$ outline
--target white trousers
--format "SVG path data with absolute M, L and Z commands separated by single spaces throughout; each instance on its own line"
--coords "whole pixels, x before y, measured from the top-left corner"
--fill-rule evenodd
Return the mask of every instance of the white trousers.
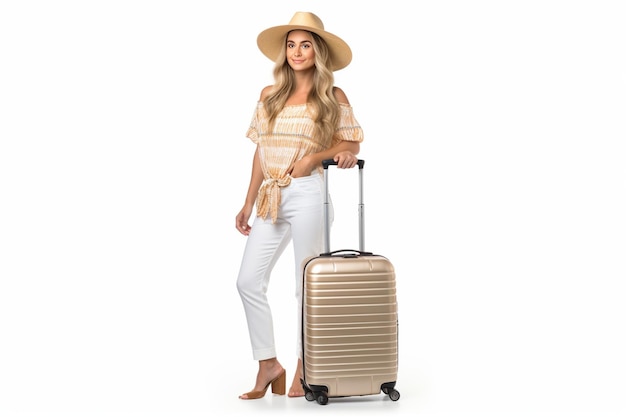
M 301 336 L 302 332 L 302 302 L 303 262 L 309 257 L 319 255 L 323 250 L 323 217 L 324 213 L 323 202 L 324 193 L 323 178 L 314 172 L 311 176 L 294 178 L 288 186 L 281 188 L 281 201 L 276 222 L 272 225 L 271 218 L 263 219 L 256 216 L 246 243 L 237 281 L 237 288 L 244 307 L 252 350 L 253 360 L 262 360 L 276 357 L 273 322 L 271 309 L 266 295 L 272 270 L 288 244 L 292 241 L 295 264 L 295 293 L 298 307 L 297 318 L 298 328 L 297 347 L 298 357 L 302 356 Z M 333 214 L 332 204 L 329 203 L 329 219 L 332 223 Z

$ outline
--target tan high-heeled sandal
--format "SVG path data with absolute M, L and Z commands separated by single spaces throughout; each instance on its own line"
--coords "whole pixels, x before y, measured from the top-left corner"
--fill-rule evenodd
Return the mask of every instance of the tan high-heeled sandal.
M 251 399 L 256 399 L 263 398 L 267 390 L 270 385 L 272 386 L 272 393 L 280 395 L 284 395 L 286 391 L 286 372 L 284 369 L 278 376 L 269 382 L 267 384 L 263 390 L 257 391 L 251 391 L 243 394 L 238 398 L 246 400 Z

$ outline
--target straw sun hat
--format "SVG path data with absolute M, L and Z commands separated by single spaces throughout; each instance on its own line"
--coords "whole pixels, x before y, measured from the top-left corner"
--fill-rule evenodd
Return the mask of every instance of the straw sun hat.
M 352 56 L 351 50 L 347 43 L 337 36 L 324 30 L 324 25 L 320 18 L 311 12 L 296 12 L 289 23 L 290 24 L 271 27 L 263 31 L 258 35 L 257 40 L 258 47 L 264 55 L 273 61 L 275 61 L 282 49 L 285 48 L 285 36 L 289 31 L 296 30 L 304 30 L 312 32 L 318 35 L 325 40 L 329 47 L 332 65 L 334 71 L 339 70 L 345 67 L 351 62 Z

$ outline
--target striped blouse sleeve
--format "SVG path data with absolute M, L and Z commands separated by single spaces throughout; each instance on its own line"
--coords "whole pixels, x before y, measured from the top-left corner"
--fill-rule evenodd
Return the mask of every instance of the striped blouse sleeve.
M 362 142 L 364 138 L 363 130 L 354 115 L 352 107 L 346 104 L 340 104 L 340 118 L 338 126 L 333 137 L 333 145 L 334 145 L 341 141 L 347 141 Z
M 255 144 L 258 143 L 259 135 L 259 105 L 257 105 L 254 110 L 251 122 L 246 133 L 246 137 L 252 140 Z

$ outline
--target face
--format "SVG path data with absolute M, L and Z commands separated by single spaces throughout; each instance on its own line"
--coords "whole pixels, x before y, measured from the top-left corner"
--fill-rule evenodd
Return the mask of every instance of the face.
M 315 54 L 313 46 L 313 40 L 312 36 L 308 31 L 296 30 L 288 34 L 286 45 L 286 57 L 289 64 L 294 71 L 301 71 L 310 69 L 315 66 Z

